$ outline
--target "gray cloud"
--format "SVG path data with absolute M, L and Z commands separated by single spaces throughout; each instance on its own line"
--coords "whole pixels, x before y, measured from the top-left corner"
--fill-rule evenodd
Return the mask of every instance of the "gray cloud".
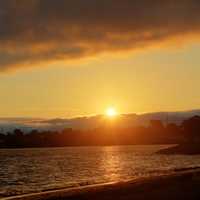
M 0 70 L 11 69 L 15 67 L 33 65 L 60 60 L 68 60 L 86 57 L 92 55 L 103 52 L 111 52 L 138 48 L 156 44 L 165 40 L 191 34 L 199 35 L 200 25 L 200 1 L 196 0 L 100 0 L 12 0 L 0 0 Z

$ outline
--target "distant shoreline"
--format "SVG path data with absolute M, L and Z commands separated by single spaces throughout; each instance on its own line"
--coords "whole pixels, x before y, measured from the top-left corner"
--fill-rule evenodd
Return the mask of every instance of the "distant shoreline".
M 134 180 L 115 183 L 109 183 L 92 185 L 79 187 L 77 188 L 56 190 L 38 193 L 5 198 L 0 199 L 3 200 L 61 200 L 59 199 L 67 200 L 78 199 L 91 200 L 95 199 L 99 200 L 118 199 L 127 199 L 125 200 L 133 199 L 137 200 L 138 199 L 163 199 L 167 199 L 171 198 L 171 200 L 180 199 L 189 199 L 191 200 L 200 198 L 200 193 L 199 189 L 200 185 L 200 171 L 199 167 L 193 169 L 191 168 L 180 171 L 178 170 L 168 175 L 153 176 L 153 177 L 134 179 Z
M 184 155 L 200 155 L 200 148 L 199 143 L 195 144 L 191 144 L 193 143 L 189 144 L 179 144 L 175 146 L 167 147 L 169 148 L 162 149 L 157 152 L 159 154 L 171 155 L 175 154 Z
M 73 145 L 69 146 L 71 145 L 65 146 L 37 146 L 39 147 L 35 146 L 31 147 L 32 146 L 28 147 L 0 147 L 0 150 L 7 149 L 38 149 L 43 148 L 41 149 L 50 148 L 57 148 L 74 147 L 103 147 L 118 146 L 122 146 L 120 147 L 127 146 L 152 146 L 156 145 L 161 146 L 174 146 L 178 144 L 172 143 L 156 143 L 154 144 L 113 144 L 105 145 L 107 144 L 103 145 Z

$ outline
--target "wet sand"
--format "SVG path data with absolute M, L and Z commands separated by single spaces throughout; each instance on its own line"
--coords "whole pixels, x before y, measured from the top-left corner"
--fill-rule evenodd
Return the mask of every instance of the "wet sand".
M 155 200 L 159 199 L 166 200 L 180 200 L 178 199 L 187 200 L 200 199 L 200 169 L 192 169 L 184 171 L 179 171 L 172 173 L 173 174 L 146 178 L 142 178 L 134 180 L 123 182 L 104 184 L 102 184 L 71 189 L 65 189 L 45 192 L 28 195 L 17 196 L 17 197 L 4 198 L 4 200 L 113 200 L 117 199 L 122 200 L 132 200 L 130 199 L 139 200 Z

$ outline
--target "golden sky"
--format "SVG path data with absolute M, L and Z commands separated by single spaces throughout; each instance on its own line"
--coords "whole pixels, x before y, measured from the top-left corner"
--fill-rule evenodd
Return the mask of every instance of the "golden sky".
M 164 1 L 158 0 L 154 1 L 144 0 L 137 1 L 123 0 L 85 0 L 67 1 L 61 0 L 57 2 L 53 0 L 32 0 L 28 1 L 22 0 L 1 0 L 0 6 L 0 117 L 70 117 L 87 115 L 102 114 L 108 106 L 113 106 L 120 113 L 137 113 L 161 111 L 169 111 L 195 109 L 200 107 L 200 92 L 199 88 L 200 60 L 199 56 L 200 46 L 199 40 L 200 18 L 200 2 L 193 0 L 173 0 Z
M 1 116 L 8 117 L 26 116 L 35 117 L 71 117 L 85 115 L 102 114 L 108 106 L 114 106 L 119 112 L 124 113 L 137 112 L 135 113 L 162 111 L 186 110 L 200 107 L 200 93 L 199 89 L 200 81 L 199 77 L 200 71 L 199 67 L 200 63 L 199 55 L 200 45 L 194 45 L 190 44 L 182 48 L 173 47 L 152 49 L 135 53 L 129 53 L 125 55 L 112 56 L 104 55 L 76 63 L 66 64 L 62 63 L 56 64 L 43 68 L 22 69 L 14 72 L 0 74 L 0 100 L 1 98 L 0 110 Z

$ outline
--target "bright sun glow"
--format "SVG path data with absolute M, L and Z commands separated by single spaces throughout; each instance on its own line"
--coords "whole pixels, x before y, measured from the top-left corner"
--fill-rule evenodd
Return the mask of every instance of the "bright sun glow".
M 106 115 L 109 117 L 113 117 L 117 115 L 117 113 L 115 109 L 116 108 L 111 107 L 106 110 Z

